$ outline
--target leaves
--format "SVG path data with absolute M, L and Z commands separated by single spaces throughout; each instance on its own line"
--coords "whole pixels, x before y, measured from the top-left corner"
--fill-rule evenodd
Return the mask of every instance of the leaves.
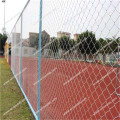
M 65 51 L 67 51 L 71 49 L 75 44 L 75 41 L 74 40 L 69 38 L 69 37 L 64 36 L 59 39 L 60 44 L 60 48 Z
M 2 35 L 0 32 L 0 51 L 4 52 L 4 49 L 5 43 L 7 39 L 7 35 L 5 34 Z
M 99 47 L 100 45 L 99 53 L 102 53 L 103 55 L 106 54 L 111 54 L 113 52 L 117 52 L 118 50 L 118 46 L 120 43 L 120 38 L 118 37 L 119 38 L 112 37 L 114 38 L 106 38 L 105 40 L 102 38 L 101 37 L 98 41 Z
M 50 48 L 54 53 L 58 52 L 59 46 L 59 40 L 58 42 L 57 38 L 53 37 L 52 39 L 51 37 L 51 41 Z
M 96 40 L 95 34 L 91 32 L 90 33 L 87 29 L 87 31 L 80 34 L 77 40 L 77 43 L 80 43 L 78 48 L 78 52 L 79 52 L 83 54 L 94 54 L 96 51 L 97 53 L 97 51 L 99 48 L 99 46 Z

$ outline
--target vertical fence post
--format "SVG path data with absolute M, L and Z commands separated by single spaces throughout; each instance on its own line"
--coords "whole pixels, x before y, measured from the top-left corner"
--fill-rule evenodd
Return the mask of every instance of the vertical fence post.
M 40 11 L 39 24 L 39 47 L 38 52 L 39 50 L 38 54 L 39 56 L 38 60 L 39 58 L 38 63 L 38 120 L 40 120 L 40 86 L 41 72 L 41 43 L 42 29 L 42 0 L 40 0 Z
M 8 40 L 8 45 L 7 56 L 7 62 L 9 65 L 9 42 Z
M 21 15 L 21 28 L 20 41 L 20 85 L 22 88 L 22 13 Z
M 14 42 L 14 73 L 15 75 L 15 71 L 16 59 L 16 50 L 15 52 L 16 46 L 16 26 L 15 29 L 13 33 L 14 39 L 13 38 Z

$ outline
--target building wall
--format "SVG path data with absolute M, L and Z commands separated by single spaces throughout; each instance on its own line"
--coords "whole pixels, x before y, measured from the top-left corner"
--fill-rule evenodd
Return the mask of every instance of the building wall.
M 50 41 L 50 36 L 45 30 L 43 31 L 42 32 L 42 46 L 43 46 Z M 35 39 L 39 38 L 39 33 L 31 33 L 30 31 L 29 36 L 29 43 L 31 47 L 32 45 L 33 44 Z
M 74 34 L 74 39 L 76 42 L 80 34 Z
M 59 31 L 61 32 L 57 32 L 57 38 L 60 38 L 64 36 L 71 38 L 70 37 L 71 34 L 67 32 L 63 32 Z

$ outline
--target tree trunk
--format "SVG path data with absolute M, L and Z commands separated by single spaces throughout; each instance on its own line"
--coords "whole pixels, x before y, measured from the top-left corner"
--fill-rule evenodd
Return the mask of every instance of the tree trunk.
M 106 61 L 106 56 L 107 55 L 103 54 L 103 61 L 104 65 Z
M 56 52 L 54 52 L 54 59 L 56 56 Z
M 86 54 L 84 54 L 84 59 L 86 63 Z

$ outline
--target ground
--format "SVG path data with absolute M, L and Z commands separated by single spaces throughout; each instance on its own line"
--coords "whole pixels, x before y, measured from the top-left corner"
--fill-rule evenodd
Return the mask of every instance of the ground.
M 18 85 L 15 79 L 16 78 L 14 78 L 9 66 L 8 65 L 7 71 L 5 65 L 4 58 L 0 58 L 0 120 L 6 119 L 7 120 L 9 119 L 14 120 L 34 120 L 33 114 L 32 113 L 28 106 L 27 102 L 25 100 L 23 95 L 22 94 L 21 90 L 20 90 Z M 13 78 L 10 82 L 5 85 L 3 85 L 6 81 L 11 80 L 9 79 Z

